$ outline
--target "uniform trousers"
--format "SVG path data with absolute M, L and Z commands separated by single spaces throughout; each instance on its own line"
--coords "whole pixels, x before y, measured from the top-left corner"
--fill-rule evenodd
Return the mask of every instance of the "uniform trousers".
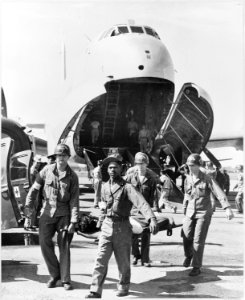
M 94 182 L 94 189 L 95 193 L 94 198 L 94 205 L 98 205 L 98 204 L 101 200 L 101 191 L 102 181 L 100 180 L 95 179 Z
M 243 192 L 239 191 L 236 196 L 235 199 L 235 201 L 236 207 L 239 213 L 243 213 Z
M 132 215 L 132 218 L 140 224 L 143 230 L 144 231 L 140 234 L 133 234 L 132 243 L 132 255 L 138 259 L 141 258 L 141 263 L 146 263 L 150 262 L 150 246 L 151 234 L 149 228 L 149 222 L 140 214 L 137 215 Z M 162 231 L 170 229 L 170 223 L 168 218 L 162 217 L 157 217 L 158 231 Z M 140 250 L 139 243 L 139 238 L 141 238 L 141 248 Z
M 61 278 L 62 283 L 70 282 L 70 244 L 73 238 L 73 234 L 68 234 L 67 230 L 70 223 L 70 216 L 51 217 L 47 215 L 43 214 L 40 218 L 39 223 L 39 240 L 41 248 L 42 254 L 46 263 L 49 273 L 52 278 Z M 55 253 L 55 247 L 54 243 L 52 239 L 56 233 L 57 231 L 57 241 L 59 249 L 59 261 Z
M 146 138 L 142 137 L 142 139 L 141 137 L 139 142 L 140 146 L 140 151 L 145 153 L 147 149 L 148 138 Z
M 102 294 L 103 285 L 107 274 L 109 261 L 113 252 L 118 266 L 119 276 L 119 281 L 117 286 L 118 290 L 128 291 L 129 289 L 131 275 L 130 262 L 130 258 L 132 235 L 132 228 L 128 220 L 114 220 L 111 218 L 106 217 L 102 224 L 100 237 L 99 240 L 98 252 L 92 277 L 92 283 L 89 291 Z
M 151 235 L 150 233 L 149 226 L 148 228 L 149 222 L 140 214 L 136 214 L 138 215 L 133 215 L 132 218 L 138 222 L 141 226 L 143 230 L 143 231 L 140 235 L 136 234 L 132 234 L 132 253 L 135 258 L 140 259 L 141 257 L 141 262 L 144 263 L 148 263 L 150 260 L 149 256 L 150 248 L 150 239 Z M 139 238 L 141 238 L 141 247 L 139 247 Z
M 211 220 L 212 215 L 202 215 L 200 216 L 191 218 L 187 216 L 186 215 L 183 222 L 182 235 L 183 239 L 184 253 L 187 258 L 192 258 L 192 266 L 195 267 L 200 268 L 202 265 L 203 255 L 206 237 L 207 237 L 208 230 Z

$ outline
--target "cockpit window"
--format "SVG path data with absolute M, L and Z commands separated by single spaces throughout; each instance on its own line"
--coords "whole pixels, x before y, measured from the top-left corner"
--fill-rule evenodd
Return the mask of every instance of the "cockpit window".
M 125 26 L 119 26 L 118 28 L 120 33 L 128 33 L 129 31 L 127 27 Z
M 125 26 L 121 26 L 117 27 L 112 31 L 111 36 L 116 36 L 120 34 L 124 34 L 129 32 L 128 28 Z
M 152 29 L 147 27 L 145 27 L 145 30 L 147 34 L 154 36 L 154 33 Z
M 138 26 L 130 26 L 132 33 L 144 33 L 143 28 Z
M 145 27 L 139 26 L 130 26 L 130 27 L 126 25 L 118 25 L 120 26 L 115 26 L 111 28 L 103 33 L 102 34 L 99 39 L 100 40 L 104 38 L 111 37 L 123 34 L 132 33 L 137 33 L 150 35 L 158 39 L 160 39 L 160 38 L 154 29 L 144 26 Z
M 155 36 L 156 37 L 160 40 L 160 38 L 158 34 L 157 35 L 157 31 L 156 33 L 154 30 Z
M 158 35 L 152 28 L 148 27 L 144 27 L 147 34 L 151 35 L 159 39 L 161 38 L 158 36 Z

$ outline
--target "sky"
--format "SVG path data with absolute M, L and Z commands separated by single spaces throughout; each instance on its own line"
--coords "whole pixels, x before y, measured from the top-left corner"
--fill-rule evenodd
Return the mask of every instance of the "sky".
M 59 108 L 59 102 L 79 83 L 79 79 L 86 71 L 83 67 L 83 57 L 90 41 L 102 32 L 115 24 L 125 23 L 131 18 L 137 23 L 151 26 L 156 30 L 169 51 L 173 61 L 175 70 L 176 97 L 179 90 L 185 82 L 192 82 L 204 88 L 211 97 L 214 111 L 214 125 L 211 137 L 236 136 L 243 136 L 244 102 L 244 9 L 242 0 L 194 0 L 190 1 L 180 0 L 125 0 L 121 1 L 85 0 L 75 1 L 25 0 L 3 1 L 1 7 L 1 84 L 4 90 L 7 103 L 9 116 L 24 123 L 45 123 L 49 115 L 56 117 L 54 110 Z M 62 48 L 65 43 L 66 49 L 66 78 L 64 81 L 64 72 Z

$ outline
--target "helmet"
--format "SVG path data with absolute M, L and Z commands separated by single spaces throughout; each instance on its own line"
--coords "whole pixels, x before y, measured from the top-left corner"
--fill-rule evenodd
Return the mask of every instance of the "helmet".
M 200 155 L 196 153 L 192 153 L 192 155 L 191 153 L 187 159 L 187 165 L 196 165 L 200 166 L 202 162 L 201 157 Z
M 112 162 L 118 162 L 116 163 L 121 164 L 122 162 L 122 157 L 119 153 L 115 153 L 113 154 L 112 154 L 106 157 L 102 162 L 103 165 L 106 165 Z
M 149 164 L 149 160 L 148 156 L 144 153 L 142 152 L 138 152 L 137 154 L 136 152 L 135 159 L 135 164 L 143 164 L 143 163 L 148 165 Z
M 57 155 L 66 155 L 71 156 L 70 151 L 70 149 L 68 145 L 64 144 L 58 144 L 55 149 L 54 154 Z

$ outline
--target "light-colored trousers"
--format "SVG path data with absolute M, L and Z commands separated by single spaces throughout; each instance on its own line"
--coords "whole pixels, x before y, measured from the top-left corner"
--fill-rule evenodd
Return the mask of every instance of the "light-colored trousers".
M 189 258 L 192 258 L 192 266 L 200 268 L 202 265 L 203 255 L 206 237 L 207 237 L 208 230 L 211 220 L 212 215 L 205 215 L 207 216 L 203 216 L 196 218 L 190 218 L 187 216 L 185 216 L 183 223 L 182 233 L 184 250 L 185 256 Z
M 102 225 L 100 237 L 99 241 L 98 252 L 92 277 L 92 283 L 90 289 L 91 292 L 102 294 L 103 285 L 107 274 L 109 261 L 113 252 L 118 266 L 119 274 L 119 281 L 117 286 L 118 290 L 123 290 L 128 291 L 130 283 L 131 274 L 130 263 L 131 244 L 132 238 L 132 228 L 128 220 L 120 221 L 114 221 L 109 218 L 105 218 Z

